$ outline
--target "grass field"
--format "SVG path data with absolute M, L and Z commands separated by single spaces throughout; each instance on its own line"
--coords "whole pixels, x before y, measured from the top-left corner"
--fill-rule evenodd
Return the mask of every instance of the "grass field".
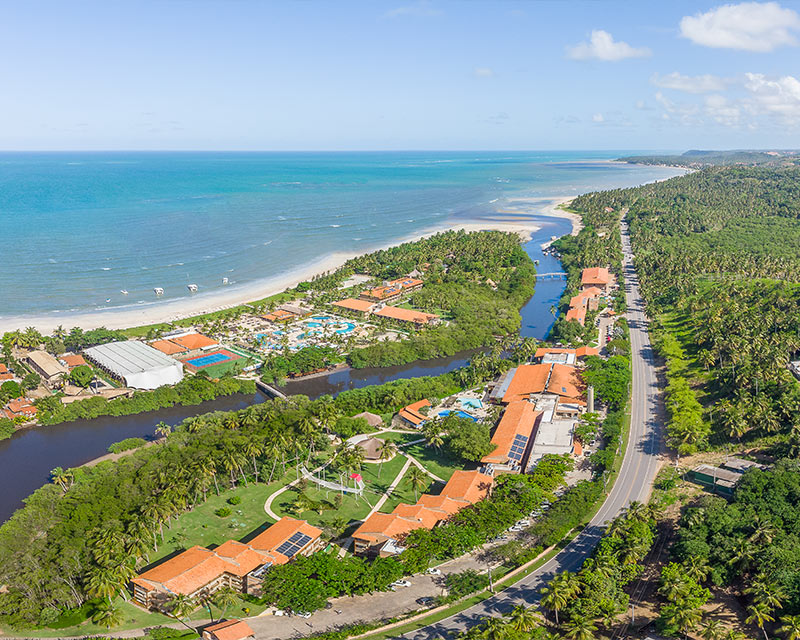
M 321 503 L 327 507 L 320 513 L 313 511 L 304 511 L 300 516 L 313 525 L 323 527 L 329 524 L 335 519 L 341 518 L 348 522 L 363 519 L 389 486 L 406 462 L 405 456 L 399 455 L 384 463 L 382 470 L 378 464 L 363 464 L 361 474 L 366 485 L 363 498 L 358 498 L 353 494 L 344 494 L 341 504 L 338 508 L 334 506 L 337 492 L 330 490 L 318 489 L 309 482 L 304 492 L 313 501 Z M 278 496 L 272 504 L 272 509 L 276 514 L 297 516 L 290 506 L 300 494 L 299 490 L 293 488 Z M 328 480 L 337 481 L 332 473 Z

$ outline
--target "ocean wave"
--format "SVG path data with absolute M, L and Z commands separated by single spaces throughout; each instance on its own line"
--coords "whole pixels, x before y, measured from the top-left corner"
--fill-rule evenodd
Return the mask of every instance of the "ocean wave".
M 330 224 L 329 226 L 333 228 L 338 228 L 342 226 L 338 224 L 337 224 Z

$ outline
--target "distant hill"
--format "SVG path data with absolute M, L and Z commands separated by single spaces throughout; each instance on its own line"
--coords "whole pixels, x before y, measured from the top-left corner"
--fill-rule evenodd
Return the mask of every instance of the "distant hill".
M 690 150 L 680 155 L 650 155 L 622 157 L 617 160 L 635 164 L 680 166 L 690 168 L 701 168 L 710 166 L 729 165 L 762 166 L 785 166 L 800 165 L 800 151 L 794 150 L 730 150 L 726 151 L 708 150 Z

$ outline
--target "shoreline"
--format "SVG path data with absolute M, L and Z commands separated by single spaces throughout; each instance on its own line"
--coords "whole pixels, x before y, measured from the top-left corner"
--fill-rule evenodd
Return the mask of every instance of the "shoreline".
M 179 321 L 192 317 L 224 310 L 263 299 L 282 292 L 318 274 L 337 269 L 350 259 L 361 255 L 415 241 L 449 230 L 479 231 L 493 230 L 517 233 L 522 241 L 528 241 L 540 227 L 528 219 L 492 219 L 452 220 L 386 244 L 356 253 L 336 253 L 325 256 L 307 266 L 222 292 L 170 301 L 165 303 L 126 307 L 118 310 L 102 310 L 61 314 L 0 318 L 0 333 L 32 326 L 44 334 L 51 334 L 59 325 L 68 329 L 76 325 L 86 330 L 102 327 L 118 330 Z M 522 198 L 509 200 L 508 205 L 514 207 L 514 214 L 569 218 L 572 223 L 572 235 L 576 235 L 580 217 L 557 207 L 575 197 L 557 197 L 553 198 Z

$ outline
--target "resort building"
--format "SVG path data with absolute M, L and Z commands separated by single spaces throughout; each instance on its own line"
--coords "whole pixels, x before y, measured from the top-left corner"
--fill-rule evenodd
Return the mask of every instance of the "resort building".
M 68 354 L 60 356 L 60 362 L 64 364 L 68 369 L 70 371 L 75 368 L 79 366 L 87 366 L 87 363 L 83 356 L 78 354 Z
M 273 566 L 284 564 L 298 555 L 309 555 L 322 548 L 321 530 L 301 520 L 285 517 L 247 543 L 229 540 L 212 550 L 199 546 L 195 546 L 144 572 L 132 580 L 134 601 L 147 608 L 157 608 L 174 596 L 180 594 L 192 597 L 211 594 L 223 587 L 229 587 L 244 593 L 259 595 L 261 583 L 266 572 Z
M 601 290 L 604 294 L 608 293 L 613 283 L 613 277 L 607 268 L 601 267 L 584 268 L 581 275 L 581 292 L 595 287 Z
M 332 305 L 351 312 L 359 314 L 365 318 L 372 312 L 376 305 L 369 301 L 352 298 L 345 298 L 345 299 L 332 303 Z
M 583 346 L 575 349 L 569 348 L 554 348 L 542 347 L 538 348 L 533 357 L 543 364 L 564 364 L 574 366 L 588 356 L 599 356 L 599 350 L 592 347 Z
M 423 281 L 415 278 L 407 277 L 385 282 L 382 286 L 377 287 L 363 291 L 360 295 L 359 299 L 375 303 L 388 303 L 396 301 L 409 292 L 420 289 L 423 285 Z
M 241 620 L 226 620 L 211 625 L 204 628 L 202 632 L 202 640 L 249 640 L 255 638 L 255 634 L 251 627 L 245 622 Z
M 262 318 L 271 322 L 280 323 L 290 322 L 307 316 L 311 314 L 314 310 L 295 303 L 287 303 L 279 306 L 273 311 L 262 316 Z
M 401 409 L 396 416 L 398 424 L 397 426 L 419 428 L 428 420 L 428 416 L 422 413 L 421 410 L 426 407 L 430 407 L 431 404 L 426 398 L 406 406 Z
M 4 416 L 12 420 L 16 418 L 33 419 L 37 413 L 37 408 L 33 405 L 24 397 L 20 397 L 9 401 L 3 411 Z
M 422 528 L 430 529 L 447 520 L 460 510 L 484 499 L 490 493 L 494 478 L 478 471 L 456 471 L 438 496 L 423 494 L 415 505 L 399 504 L 391 514 L 376 512 L 369 516 L 353 534 L 355 554 L 385 557 L 403 552 L 402 540 L 411 531 Z
M 97 366 L 116 379 L 121 381 L 128 387 L 143 389 L 155 389 L 164 385 L 174 385 L 183 379 L 183 364 L 142 342 L 130 340 L 103 344 L 84 350 L 84 355 Z
M 60 383 L 68 372 L 67 367 L 63 365 L 53 356 L 45 351 L 40 350 L 36 350 L 28 353 L 23 357 L 26 362 L 42 379 L 45 383 L 51 387 Z
M 424 326 L 436 323 L 439 319 L 439 315 L 397 307 L 387 305 L 374 312 L 375 316 L 386 318 L 403 322 L 409 322 L 419 326 Z
M 586 311 L 585 307 L 570 307 L 567 312 L 566 317 L 567 321 L 576 321 L 582 326 L 586 325 L 585 324 Z
M 8 369 L 5 364 L 0 363 L 0 383 L 9 380 L 13 380 L 14 376 Z
M 537 394 L 551 394 L 566 402 L 574 402 L 586 405 L 582 398 L 583 394 L 583 384 L 579 377 L 575 367 L 564 364 L 541 364 L 523 365 L 510 369 L 496 385 L 491 394 L 491 399 L 506 404 L 520 400 L 533 400 Z
M 163 339 L 161 340 L 156 340 L 149 343 L 149 346 L 169 356 L 180 356 L 188 353 L 188 349 L 169 340 Z
M 170 337 L 169 341 L 177 345 L 186 349 L 188 353 L 206 350 L 217 347 L 220 344 L 215 340 L 199 333 L 189 333 L 181 335 Z
M 530 446 L 538 421 L 542 414 L 536 411 L 533 403 L 526 401 L 514 401 L 507 406 L 491 440 L 496 449 L 481 460 L 490 474 L 494 475 L 498 472 L 503 473 L 518 473 L 525 468 Z

